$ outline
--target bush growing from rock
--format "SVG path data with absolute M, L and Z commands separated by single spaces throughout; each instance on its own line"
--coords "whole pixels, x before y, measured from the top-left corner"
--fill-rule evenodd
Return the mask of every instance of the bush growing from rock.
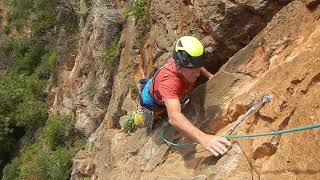
M 19 168 L 20 164 L 20 160 L 19 159 L 15 159 L 11 161 L 11 163 L 6 166 L 3 170 L 4 177 L 3 175 L 2 180 L 18 180 L 18 177 L 20 172 Z
M 119 54 L 119 38 L 117 37 L 115 37 L 109 46 L 106 48 L 102 54 L 101 59 L 103 63 L 104 69 L 108 70 L 107 71 L 111 69 L 112 66 L 114 61 L 117 57 Z
M 55 115 L 57 116 L 50 117 L 47 122 L 44 132 L 44 138 L 46 143 L 50 148 L 50 149 L 54 150 L 60 147 L 64 147 L 68 141 L 69 137 L 70 139 L 71 132 L 73 129 L 73 121 L 71 117 L 63 116 Z
M 127 115 L 121 116 L 119 122 L 121 127 L 125 132 L 130 133 L 131 133 L 137 130 L 138 127 L 136 126 L 134 122 L 134 118 L 133 114 L 129 114 Z

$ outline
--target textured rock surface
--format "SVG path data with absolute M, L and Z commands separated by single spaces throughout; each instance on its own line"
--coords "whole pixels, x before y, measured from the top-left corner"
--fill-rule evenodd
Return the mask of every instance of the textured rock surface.
M 92 132 L 93 133 L 103 120 L 111 97 L 113 85 L 113 77 L 116 71 L 116 68 L 106 71 L 102 65 L 101 55 L 106 46 L 110 44 L 115 36 L 119 34 L 122 26 L 123 20 L 120 14 L 117 10 L 111 8 L 105 4 L 93 6 L 92 10 L 87 18 L 87 22 L 81 32 L 79 42 L 77 55 L 68 56 L 67 52 L 64 52 L 68 45 L 64 40 L 64 34 L 60 32 L 59 45 L 59 55 L 58 60 L 59 74 L 58 87 L 52 90 L 51 94 L 55 97 L 50 110 L 51 113 L 61 113 L 74 115 L 76 119 L 75 127 L 84 135 L 88 138 Z M 113 62 L 113 67 L 117 67 L 119 57 Z
M 307 125 L 318 124 L 319 120 L 314 118 L 320 116 L 318 83 L 320 62 L 319 57 L 319 45 L 315 42 L 319 41 L 319 10 L 312 13 L 302 1 L 294 1 L 279 12 L 268 25 L 250 44 L 233 56 L 230 60 L 202 90 L 207 92 L 204 104 L 205 119 L 208 132 L 218 130 L 227 125 L 223 121 L 231 122 L 237 119 L 227 115 L 239 104 L 248 104 L 252 99 L 256 100 L 262 95 L 268 93 L 273 94 L 273 100 L 256 114 L 248 119 L 246 123 L 239 127 L 239 133 L 251 133 L 268 132 L 299 127 Z M 224 175 L 225 178 L 233 178 L 243 171 L 247 171 L 255 179 L 291 178 L 304 179 L 314 178 L 319 175 L 320 163 L 315 159 L 319 159 L 316 148 L 320 145 L 317 140 L 320 130 L 313 130 L 279 136 L 258 138 L 247 140 L 238 140 L 243 151 L 240 155 L 250 163 L 250 171 L 239 168 L 235 168 Z M 215 104 L 224 108 L 217 119 L 213 119 L 211 108 Z M 213 89 L 220 89 L 219 82 L 225 82 L 229 87 L 220 92 L 214 92 Z M 221 132 L 225 131 L 230 126 L 226 126 Z M 218 129 L 216 124 L 223 124 Z M 209 98 L 213 96 L 220 98 Z
M 132 110 L 136 105 L 136 97 L 132 95 L 131 82 L 151 73 L 153 67 L 160 67 L 171 53 L 173 42 L 181 35 L 194 35 L 200 38 L 211 51 L 210 57 L 218 61 L 212 62 L 212 71 L 219 67 L 231 56 L 228 62 L 216 73 L 215 77 L 195 90 L 192 94 L 191 102 L 186 109 L 186 114 L 200 129 L 213 134 L 224 134 L 238 117 L 247 111 L 250 104 L 266 93 L 271 94 L 274 99 L 258 112 L 247 119 L 234 134 L 269 132 L 319 123 L 320 111 L 319 88 L 320 74 L 320 28 L 319 24 L 320 10 L 316 1 L 248 1 L 192 1 L 150 1 L 150 29 L 142 44 L 137 45 L 134 34 L 137 33 L 133 17 L 128 18 L 122 32 L 121 43 L 122 50 L 119 62 L 110 73 L 91 69 L 98 65 L 83 57 L 94 58 L 99 54 L 98 49 L 103 47 L 101 40 L 103 30 L 96 21 L 88 20 L 80 45 L 80 49 L 71 72 L 64 72 L 70 79 L 62 90 L 64 94 L 56 104 L 65 110 L 75 113 L 76 117 L 91 119 L 96 124 L 94 129 L 88 124 L 88 142 L 84 150 L 78 153 L 74 165 L 72 179 L 87 177 L 94 179 L 266 179 L 318 179 L 320 170 L 319 154 L 316 150 L 320 147 L 319 138 L 320 130 L 307 131 L 279 136 L 237 140 L 227 155 L 216 159 L 198 145 L 193 149 L 183 149 L 169 148 L 159 140 L 160 129 L 156 129 L 153 134 L 147 134 L 144 128 L 133 134 L 126 134 L 117 129 L 119 117 Z M 85 92 L 91 84 L 97 85 L 98 92 L 91 101 Z M 91 10 L 97 19 L 102 7 L 96 7 Z M 78 93 L 72 97 L 71 89 Z
M 134 19 L 132 17 L 127 19 L 127 27 L 123 31 L 122 40 L 122 44 L 124 44 L 123 51 L 122 49 L 121 59 L 119 63 L 118 69 L 116 69 L 117 73 L 113 80 L 112 93 L 107 112 L 104 119 L 108 124 L 109 128 L 119 127 L 118 119 L 126 113 L 121 108 L 126 97 L 129 91 L 130 82 L 133 82 L 130 84 L 134 84 L 132 77 L 132 74 L 135 63 L 134 64 L 136 54 L 133 48 L 134 42 L 134 36 L 131 35 L 135 33 Z
M 208 61 L 213 59 L 216 61 L 209 64 L 208 69 L 214 72 L 220 67 L 235 53 L 246 45 L 253 39 L 255 35 L 259 33 L 271 19 L 273 15 L 281 9 L 285 5 L 291 0 L 276 1 L 264 0 L 242 1 L 235 1 L 221 0 L 217 1 L 205 0 L 175 1 L 151 1 L 150 11 L 151 21 L 154 23 L 151 29 L 149 40 L 151 44 L 147 44 L 146 52 L 152 54 L 152 59 L 145 59 L 148 61 L 159 60 L 155 65 L 163 64 L 168 55 L 171 55 L 172 49 L 172 44 L 182 35 L 195 35 L 203 41 L 208 48 Z

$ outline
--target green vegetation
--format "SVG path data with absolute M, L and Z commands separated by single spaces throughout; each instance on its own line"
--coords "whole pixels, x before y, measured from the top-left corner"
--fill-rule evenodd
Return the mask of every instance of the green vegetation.
M 20 161 L 19 159 L 15 159 L 11 161 L 11 163 L 6 166 L 3 171 L 4 176 L 3 176 L 2 180 L 18 180 L 19 175 L 19 171 Z
M 139 42 L 144 37 L 149 27 L 148 23 L 148 19 L 147 4 L 145 0 L 136 0 L 133 5 L 133 9 L 132 13 L 136 20 L 136 23 L 138 27 L 138 31 L 136 35 L 136 38 Z
M 55 23 L 55 17 L 50 14 L 50 12 L 41 12 L 37 17 L 32 23 L 31 25 L 32 29 L 32 35 L 35 36 L 40 35 L 46 32 L 50 29 L 54 27 Z
M 22 162 L 19 168 L 20 172 L 19 179 L 42 179 L 44 180 L 49 179 L 68 179 L 71 173 L 72 160 L 71 160 L 74 155 L 72 151 L 64 148 L 60 148 L 55 151 L 53 151 L 48 148 L 40 143 L 32 146 L 28 147 L 22 157 L 21 156 Z M 42 146 L 40 150 L 37 149 Z
M 135 0 L 133 3 L 131 8 L 125 7 L 125 8 L 123 12 L 124 17 L 127 18 L 131 15 L 133 15 L 135 19 L 135 20 L 137 23 L 143 19 L 146 14 L 146 1 L 144 0 Z
M 45 141 L 49 147 L 53 150 L 61 146 L 63 147 L 67 145 L 68 139 L 69 139 L 72 132 L 73 121 L 71 117 L 54 116 L 47 121 L 46 128 L 44 132 L 44 137 Z
M 138 127 L 139 126 L 135 125 L 134 120 L 134 116 L 133 114 L 129 114 L 127 115 L 121 116 L 119 122 L 123 130 L 128 133 L 131 133 L 136 131 Z
M 79 150 L 83 146 L 84 142 L 81 138 L 81 136 L 75 132 L 72 125 L 74 121 L 69 117 L 56 115 L 48 119 L 47 125 L 44 130 L 44 134 L 41 138 L 31 145 L 29 145 L 19 159 L 14 159 L 4 170 L 4 174 L 3 179 L 44 179 L 42 180 L 51 179 L 68 179 L 70 175 L 71 171 L 72 163 L 72 159 Z
M 40 42 L 41 43 L 35 43 L 33 47 L 26 49 L 26 52 L 22 54 L 19 54 L 15 59 L 13 63 L 13 72 L 17 74 L 22 74 L 31 75 L 34 71 L 37 66 L 41 63 L 41 58 L 45 53 L 44 48 L 44 44 Z
M 98 92 L 98 88 L 97 88 L 95 83 L 91 83 L 88 88 L 87 91 L 88 96 L 91 101 L 92 101 L 94 97 Z
M 44 65 L 38 69 L 38 74 L 39 78 L 48 78 L 48 76 L 50 73 L 53 80 L 53 84 L 56 85 L 57 85 L 58 76 L 57 67 L 57 61 L 58 55 L 56 51 L 55 50 L 51 50 L 47 55 L 49 55 L 42 60 L 46 62 L 42 64 Z
M 18 127 L 25 127 L 27 131 L 32 131 L 44 124 L 45 120 L 47 117 L 46 107 L 46 103 L 41 100 L 43 95 L 41 91 L 42 85 L 43 87 L 43 82 L 34 79 L 23 75 L 16 75 L 12 74 L 7 76 L 0 76 L 0 101 L 1 99 L 0 108 L 0 152 L 2 153 L 11 151 L 15 143 L 14 135 L 15 131 Z
M 5 4 L 9 6 L 13 7 L 13 9 L 8 20 L 8 24 L 4 32 L 9 33 L 13 29 L 20 30 L 24 26 L 29 27 L 32 32 L 32 36 L 37 36 L 52 30 L 51 29 L 55 26 L 64 26 L 68 31 L 73 32 L 78 28 L 78 17 L 73 7 L 79 0 L 4 0 Z
M 64 28 L 71 39 L 78 28 L 78 17 L 74 9 L 74 5 L 78 3 L 78 0 L 4 0 L 4 3 L 12 8 L 9 15 L 8 24 L 2 29 L 2 33 L 9 34 L 15 30 L 19 31 L 25 28 L 30 31 L 21 31 L 18 36 L 10 35 L 8 40 L 2 43 L 0 47 L 0 68 L 6 70 L 6 75 L 0 75 L 0 154 L 8 157 L 17 156 L 3 169 L 3 179 L 68 179 L 70 175 L 72 163 L 72 159 L 75 154 L 84 143 L 81 136 L 74 131 L 73 126 L 73 119 L 70 117 L 56 115 L 48 119 L 47 95 L 45 91 L 50 76 L 55 86 L 58 78 L 57 65 L 58 56 L 57 47 L 57 34 L 60 28 Z M 4 163 L 0 159 L 0 167 Z M 17 149 L 18 146 L 23 148 Z
M 132 10 L 132 14 L 135 18 L 136 22 L 140 22 L 146 15 L 146 4 L 145 0 L 135 0 L 133 4 Z
M 110 70 L 113 64 L 115 59 L 119 56 L 119 37 L 115 37 L 109 46 L 103 52 L 101 57 L 101 61 L 103 62 L 104 69 L 109 70 Z
M 131 15 L 135 18 L 135 22 L 137 26 L 138 31 L 136 35 L 136 38 L 139 42 L 145 35 L 145 34 L 149 28 L 148 21 L 149 17 L 148 16 L 147 1 L 145 0 L 135 0 L 132 5 L 131 8 L 126 7 L 124 10 L 123 14 L 125 18 L 127 18 Z
M 24 56 L 22 55 L 27 52 L 28 48 L 27 41 L 26 39 L 15 38 L 11 38 L 3 44 L 2 45 L 0 49 L 0 58 L 1 64 L 4 64 L 4 59 L 13 59 L 20 56 Z
M 4 2 L 6 5 L 14 7 L 12 10 L 12 12 L 9 18 L 9 22 L 8 27 L 7 29 L 11 29 L 16 28 L 14 29 L 20 30 L 27 22 L 27 17 L 32 11 L 33 4 L 33 0 L 4 0 Z

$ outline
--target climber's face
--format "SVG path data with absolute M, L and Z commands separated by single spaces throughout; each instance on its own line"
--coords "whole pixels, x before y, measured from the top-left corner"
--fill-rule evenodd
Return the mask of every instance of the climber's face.
M 202 68 L 189 69 L 191 68 L 181 68 L 180 71 L 181 75 L 185 78 L 184 79 L 191 83 L 193 83 L 197 80 L 200 75 L 200 69 Z

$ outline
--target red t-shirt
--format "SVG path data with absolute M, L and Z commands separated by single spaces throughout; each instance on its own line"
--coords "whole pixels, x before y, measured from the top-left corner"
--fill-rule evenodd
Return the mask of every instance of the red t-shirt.
M 196 83 L 190 83 L 183 79 L 179 74 L 176 66 L 177 66 L 173 58 L 169 58 L 164 68 L 160 70 L 160 71 L 156 76 L 154 82 L 154 95 L 156 96 L 155 101 L 159 104 L 163 104 L 165 100 L 170 99 L 177 99 L 181 101 L 182 101 L 184 97 L 187 92 L 192 90 L 195 84 Z M 153 85 L 152 83 L 149 90 L 151 94 L 153 89 Z M 156 101 L 159 100 L 160 102 Z

